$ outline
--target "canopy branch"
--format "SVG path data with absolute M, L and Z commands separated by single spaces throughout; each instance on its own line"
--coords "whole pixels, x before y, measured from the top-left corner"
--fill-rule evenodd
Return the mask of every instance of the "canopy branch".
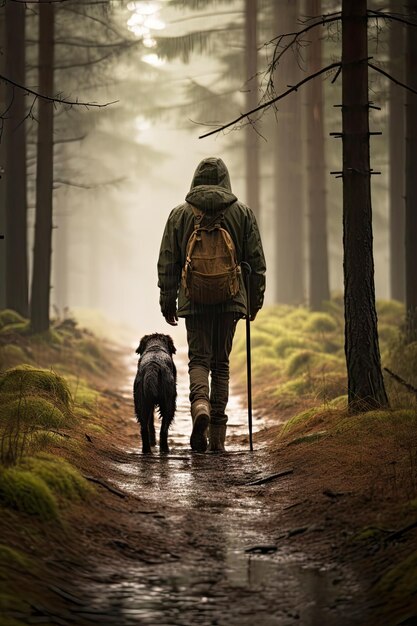
M 110 102 L 105 103 L 83 102 L 76 100 L 70 100 L 62 97 L 58 94 L 55 96 L 49 96 L 40 93 L 26 86 L 20 84 L 12 80 L 1 74 L 0 75 L 0 80 L 10 85 L 23 91 L 27 94 L 44 100 L 58 104 L 70 106 L 83 106 L 87 108 L 93 107 L 98 108 L 103 108 L 109 106 L 118 102 L 118 100 Z
M 374 64 L 368 63 L 369 67 L 380 73 L 394 83 L 406 89 L 415 94 L 417 94 L 417 90 L 414 89 L 405 83 L 402 82 L 397 79 L 391 75 Z
M 291 87 L 284 92 L 251 110 L 242 114 L 238 117 L 230 122 L 223 125 L 198 137 L 201 139 L 210 136 L 233 126 L 247 117 L 248 122 L 251 122 L 249 116 L 270 106 L 284 98 L 291 93 L 297 91 L 299 87 L 320 75 L 333 69 L 339 68 L 341 66 L 341 62 L 335 62 L 328 65 L 316 72 L 306 77 L 295 85 Z

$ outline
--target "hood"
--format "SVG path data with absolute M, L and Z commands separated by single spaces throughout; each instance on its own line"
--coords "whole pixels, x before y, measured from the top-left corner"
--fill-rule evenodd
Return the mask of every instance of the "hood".
M 223 210 L 232 204 L 237 200 L 236 196 L 232 193 L 229 174 L 227 168 L 221 158 L 209 157 L 201 161 L 194 174 L 190 191 L 186 197 L 186 201 L 203 211 L 209 213 L 215 213 Z

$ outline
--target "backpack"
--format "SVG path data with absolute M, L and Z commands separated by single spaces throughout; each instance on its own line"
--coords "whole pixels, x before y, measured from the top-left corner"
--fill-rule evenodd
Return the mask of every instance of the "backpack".
M 235 297 L 239 290 L 239 282 L 240 268 L 237 262 L 236 248 L 230 235 L 221 225 L 224 215 L 220 213 L 206 225 L 202 226 L 202 220 L 204 213 L 191 205 L 194 216 L 194 229 L 188 240 L 186 248 L 186 259 L 182 274 L 182 283 L 187 297 L 193 302 L 201 304 L 217 304 L 225 302 Z

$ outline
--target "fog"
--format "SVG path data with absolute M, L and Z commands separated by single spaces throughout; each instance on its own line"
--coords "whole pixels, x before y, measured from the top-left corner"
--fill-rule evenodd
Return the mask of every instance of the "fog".
M 261 45 L 274 35 L 270 3 L 259 2 L 258 49 L 259 89 L 244 71 L 244 2 L 200 3 L 202 9 L 192 10 L 196 3 L 146 2 L 130 3 L 120 0 L 111 4 L 110 16 L 118 32 L 131 42 L 136 38 L 137 44 L 116 53 L 106 62 L 93 69 L 77 83 L 76 73 L 55 72 L 55 90 L 89 102 L 115 103 L 101 109 L 66 110 L 64 114 L 73 133 L 79 123 L 84 139 L 60 146 L 56 159 L 57 184 L 54 196 L 54 227 L 52 262 L 52 303 L 58 316 L 70 311 L 87 320 L 94 310 L 138 336 L 167 328 L 159 309 L 156 266 L 163 229 L 170 211 L 185 199 L 197 163 L 206 156 L 220 156 L 229 168 L 233 192 L 246 203 L 244 140 L 246 132 L 255 133 L 260 162 L 260 207 L 252 207 L 260 216 L 260 227 L 268 266 L 266 304 L 276 302 L 275 258 L 276 238 L 273 151 L 275 137 L 289 121 L 281 116 L 281 108 L 266 111 L 253 127 L 239 127 L 202 139 L 198 137 L 214 124 L 226 123 L 245 110 L 245 96 L 248 90 L 257 89 L 257 101 L 265 97 L 263 75 L 271 56 L 271 49 Z M 325 93 L 325 148 L 331 293 L 342 291 L 342 184 L 328 172 L 341 169 L 341 143 L 328 135 L 341 127 L 340 110 L 332 107 L 341 101 L 340 84 L 331 84 L 331 76 L 325 76 L 323 82 Z M 377 298 L 389 298 L 388 284 L 387 183 L 374 177 L 375 249 Z M 143 32 L 134 25 L 135 33 L 127 22 L 145 6 L 149 7 L 153 17 L 161 23 L 145 37 L 155 37 L 152 48 L 146 49 Z M 382 110 L 374 118 L 378 130 L 386 128 L 385 86 L 380 80 L 371 84 Z M 378 138 L 373 141 L 373 168 L 387 170 L 386 140 Z M 324 57 L 332 58 L 341 46 L 335 34 L 323 32 Z M 301 180 L 310 167 L 303 147 L 300 180 L 305 205 L 300 209 L 307 216 L 307 191 Z M 178 38 L 201 31 L 219 31 L 207 39 L 178 43 Z M 227 58 L 233 53 L 241 58 L 232 74 Z M 301 90 L 290 97 L 300 99 L 303 111 L 308 105 L 305 92 Z M 306 130 L 304 119 L 297 131 L 305 146 Z M 28 227 L 33 228 L 34 208 L 30 205 Z M 309 255 L 306 244 L 302 262 L 307 266 Z M 142 60 L 146 53 L 153 55 L 148 61 Z M 29 246 L 34 239 L 30 231 Z

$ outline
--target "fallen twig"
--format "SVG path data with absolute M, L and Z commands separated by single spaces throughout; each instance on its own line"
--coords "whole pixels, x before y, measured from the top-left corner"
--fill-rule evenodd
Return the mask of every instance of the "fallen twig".
M 397 374 L 396 374 L 389 369 L 385 367 L 383 369 L 393 378 L 402 385 L 407 388 L 408 391 L 417 395 L 417 388 L 412 385 L 406 381 Z
M 272 553 L 277 551 L 277 546 L 273 544 L 269 544 L 271 545 L 258 545 L 245 549 L 245 553 L 252 554 L 267 554 Z
M 91 482 L 98 484 L 106 489 L 115 495 L 122 498 L 126 498 L 127 494 L 120 491 L 113 487 L 107 483 L 97 478 L 87 475 L 83 475 L 85 479 Z
M 411 530 L 417 527 L 417 521 L 414 521 L 408 525 L 396 531 L 392 532 L 389 536 L 385 538 L 385 541 L 392 541 L 397 539 Z
M 267 476 L 245 484 L 244 486 L 254 486 L 264 484 L 293 473 L 294 469 L 293 468 L 289 468 L 278 473 Z

